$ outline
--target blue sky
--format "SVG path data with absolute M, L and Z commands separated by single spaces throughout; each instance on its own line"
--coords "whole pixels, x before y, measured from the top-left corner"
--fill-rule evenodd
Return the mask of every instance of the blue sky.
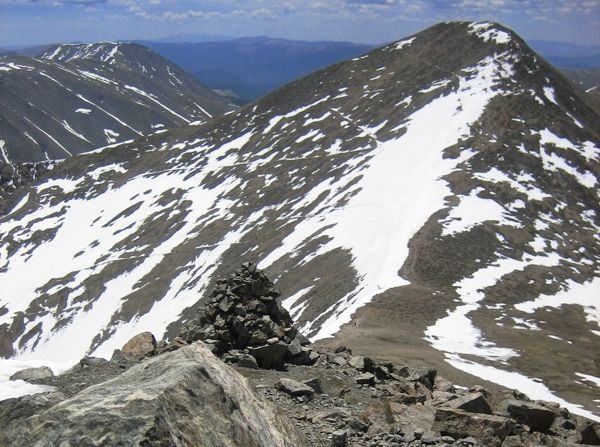
M 50 0 L 0 0 L 0 47 L 58 42 L 141 39 L 153 39 L 183 33 L 214 34 L 232 36 L 262 35 L 309 40 L 347 40 L 356 42 L 379 43 L 395 40 L 444 20 L 494 20 L 509 26 L 526 39 L 538 39 L 600 45 L 600 0 L 318 0 Z

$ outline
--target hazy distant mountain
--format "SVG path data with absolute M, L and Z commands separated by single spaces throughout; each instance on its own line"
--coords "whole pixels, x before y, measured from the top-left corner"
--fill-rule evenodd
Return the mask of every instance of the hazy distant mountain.
M 600 120 L 577 89 L 511 31 L 495 23 L 443 23 L 415 35 L 297 80 L 252 105 L 197 126 L 184 126 L 128 144 L 70 158 L 13 198 L 9 212 L 0 219 L 0 349 L 2 356 L 57 361 L 80 358 L 86 353 L 111 353 L 133 335 L 149 329 L 159 338 L 172 337 L 203 303 L 217 278 L 231 272 L 243 260 L 254 260 L 276 280 L 284 302 L 305 335 L 373 355 L 429 363 L 447 376 L 466 373 L 527 392 L 532 398 L 558 401 L 572 411 L 598 417 L 597 388 L 581 377 L 600 377 L 599 323 L 600 269 Z M 263 44 L 239 44 L 253 54 Z
M 226 95 L 241 104 L 254 100 L 287 83 L 327 66 L 363 54 L 374 46 L 341 42 L 327 42 L 295 41 L 265 37 L 249 37 L 216 42 L 188 43 L 176 43 L 142 42 L 157 53 L 179 65 L 184 69 L 196 76 L 213 89 L 232 92 Z
M 180 68 L 144 47 L 136 44 L 100 43 L 96 44 L 67 44 L 50 48 L 38 58 L 11 56 L 0 59 L 0 163 L 38 161 L 48 159 L 58 159 L 113 143 L 120 142 L 171 127 L 197 121 L 203 121 L 232 109 L 225 101 Z
M 589 98 L 590 104 L 600 115 L 600 69 L 563 69 L 562 72 L 571 80 L 583 90 L 584 90 Z
M 177 34 L 156 40 L 140 42 L 178 65 L 218 92 L 221 96 L 238 104 L 244 104 L 259 98 L 278 87 L 320 69 L 345 59 L 355 57 L 372 49 L 376 45 L 357 44 L 341 42 L 297 41 L 264 37 L 231 38 L 226 36 L 198 34 Z M 575 68 L 592 69 L 600 67 L 600 47 L 562 42 L 533 40 L 530 45 L 557 68 Z M 9 49 L 8 53 L 33 56 L 38 54 L 49 46 L 38 46 L 30 48 Z
M 571 43 L 552 41 L 545 41 L 533 40 L 529 44 L 546 59 L 557 67 L 565 68 L 584 69 L 600 69 L 600 46 L 596 45 L 584 45 Z
M 153 42 L 168 43 L 179 43 L 183 42 L 190 43 L 207 42 L 211 42 L 231 40 L 235 39 L 234 37 L 214 34 L 182 33 L 170 35 L 162 38 L 157 39 L 153 39 Z

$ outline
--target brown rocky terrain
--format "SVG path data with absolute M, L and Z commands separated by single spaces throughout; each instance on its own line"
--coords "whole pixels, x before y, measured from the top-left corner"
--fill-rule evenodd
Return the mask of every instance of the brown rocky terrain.
M 53 391 L 0 401 L 1 443 L 9 447 L 70 445 L 87 446 L 225 446 L 406 447 L 551 446 L 600 445 L 600 425 L 575 415 L 553 403 L 532 401 L 518 391 L 489 389 L 479 386 L 464 387 L 455 385 L 424 364 L 409 366 L 355 354 L 344 346 L 334 350 L 306 347 L 307 356 L 300 361 L 294 350 L 292 322 L 285 310 L 278 312 L 277 324 L 272 318 L 274 310 L 258 303 L 273 303 L 275 292 L 269 280 L 249 262 L 238 271 L 221 280 L 213 291 L 214 308 L 209 304 L 184 331 L 191 344 L 179 337 L 170 342 L 156 342 L 151 333 L 137 334 L 108 360 L 88 356 L 62 375 L 48 377 L 47 369 L 24 371 L 18 378 L 55 387 Z M 287 341 L 287 355 L 283 356 L 278 349 L 256 350 L 252 338 L 268 348 Z M 237 318 L 242 315 L 246 326 L 255 328 L 250 337 L 245 337 Z M 255 325 L 258 320 L 271 321 L 271 325 Z M 220 317 L 224 322 L 221 330 L 215 323 Z M 191 339 L 205 337 L 206 343 Z

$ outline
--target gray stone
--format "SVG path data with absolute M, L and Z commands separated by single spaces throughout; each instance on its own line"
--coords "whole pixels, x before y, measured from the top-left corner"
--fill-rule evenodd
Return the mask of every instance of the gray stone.
M 391 401 L 386 401 L 384 407 L 385 418 L 388 424 L 392 424 L 405 433 L 412 432 L 416 435 L 431 431 L 434 420 L 434 408 L 423 405 L 404 405 Z
M 464 410 L 472 413 L 476 413 L 491 414 L 492 412 L 490 407 L 488 403 L 482 393 L 479 392 L 475 393 L 470 393 L 464 396 L 449 401 L 444 404 L 446 407 Z
M 22 380 L 27 381 L 43 379 L 54 377 L 53 371 L 49 367 L 43 366 L 42 367 L 28 368 L 21 370 L 10 376 L 10 380 Z
M 302 346 L 306 346 L 310 344 L 310 340 L 307 337 L 302 334 L 298 332 L 296 335 L 295 339 L 297 339 Z
M 356 383 L 359 384 L 364 384 L 371 385 L 374 383 L 375 377 L 372 373 L 367 372 L 360 375 L 355 378 Z
M 323 393 L 322 384 L 320 379 L 318 378 L 310 378 L 312 379 L 304 380 L 302 383 L 312 388 L 315 392 L 319 394 Z
M 493 415 L 472 413 L 462 410 L 450 408 L 438 408 L 435 412 L 435 416 L 433 430 L 439 432 L 443 435 L 451 436 L 456 439 L 472 436 L 477 439 L 483 444 L 487 446 L 500 446 L 507 435 L 511 433 L 513 425 L 509 418 Z
M 313 388 L 305 384 L 291 379 L 285 378 L 281 378 L 276 382 L 275 387 L 279 390 L 284 392 L 292 396 L 308 396 L 310 397 L 314 395 L 315 391 Z
M 328 409 L 323 411 L 319 411 L 314 413 L 308 418 L 310 422 L 314 423 L 326 420 L 329 421 L 343 421 L 351 417 L 351 413 L 348 409 L 341 407 L 335 407 L 337 408 Z
M 430 368 L 420 368 L 415 373 L 415 380 L 423 384 L 432 391 L 433 389 L 437 372 L 437 370 Z
M 500 410 L 495 411 L 499 414 L 511 417 L 518 423 L 529 426 L 532 431 L 537 431 L 543 433 L 547 433 L 553 422 L 556 416 L 552 410 L 538 404 L 532 402 L 522 401 L 514 399 L 510 399 L 501 403 Z
M 111 357 L 110 362 L 120 363 L 124 363 L 128 361 L 128 360 L 123 354 L 121 350 L 117 349 L 115 349 Z
M 348 362 L 349 365 L 356 369 L 360 370 L 364 370 L 365 368 L 365 364 L 364 357 L 359 355 L 354 355 L 356 356 L 351 356 Z
M 238 356 L 237 361 L 237 365 L 241 367 L 253 369 L 257 369 L 258 368 L 258 364 L 255 358 L 252 356 L 248 354 L 242 354 Z
M 257 347 L 253 347 L 249 348 L 249 352 L 257 361 L 260 367 L 266 369 L 279 368 L 283 366 L 283 360 L 287 350 L 287 344 L 281 342 L 273 344 L 269 344 Z
M 302 351 L 302 345 L 301 345 L 299 340 L 298 339 L 294 339 L 291 343 L 289 343 L 288 349 L 289 355 L 294 356 L 299 355 Z
M 346 430 L 337 430 L 332 433 L 331 447 L 346 447 L 348 442 L 348 435 Z
M 73 397 L 48 408 L 34 416 L 13 420 L 7 424 L 1 420 L 0 443 L 3 447 L 60 446 L 84 447 L 93 446 L 234 446 L 257 447 L 270 446 L 285 447 L 306 446 L 304 441 L 284 414 L 257 396 L 243 377 L 213 355 L 199 342 L 173 352 L 147 359 L 111 380 L 85 389 Z
M 348 425 L 353 429 L 362 432 L 367 432 L 369 428 L 370 424 L 362 418 L 358 417 L 353 417 L 353 418 L 349 420 Z
M 94 366 L 95 365 L 103 364 L 109 362 L 106 359 L 99 357 L 86 356 L 79 361 L 79 365 L 82 367 Z
M 329 363 L 335 364 L 342 367 L 346 366 L 349 363 L 343 357 L 337 356 L 330 354 L 327 355 Z

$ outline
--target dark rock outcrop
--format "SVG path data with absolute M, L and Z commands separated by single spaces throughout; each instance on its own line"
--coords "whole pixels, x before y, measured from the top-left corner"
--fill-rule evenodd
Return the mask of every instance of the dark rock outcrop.
M 190 346 L 146 360 L 111 380 L 88 388 L 74 396 L 25 419 L 5 421 L 0 436 L 0 445 L 8 447 L 50 446 L 67 445 L 83 447 L 92 446 L 242 446 L 303 446 L 304 443 L 287 418 L 253 392 L 244 378 L 219 360 L 200 342 Z
M 19 163 L 9 164 L 0 161 L 0 215 L 7 213 L 16 203 L 12 194 L 19 188 L 33 183 L 39 178 L 49 171 L 51 171 L 58 162 Z

